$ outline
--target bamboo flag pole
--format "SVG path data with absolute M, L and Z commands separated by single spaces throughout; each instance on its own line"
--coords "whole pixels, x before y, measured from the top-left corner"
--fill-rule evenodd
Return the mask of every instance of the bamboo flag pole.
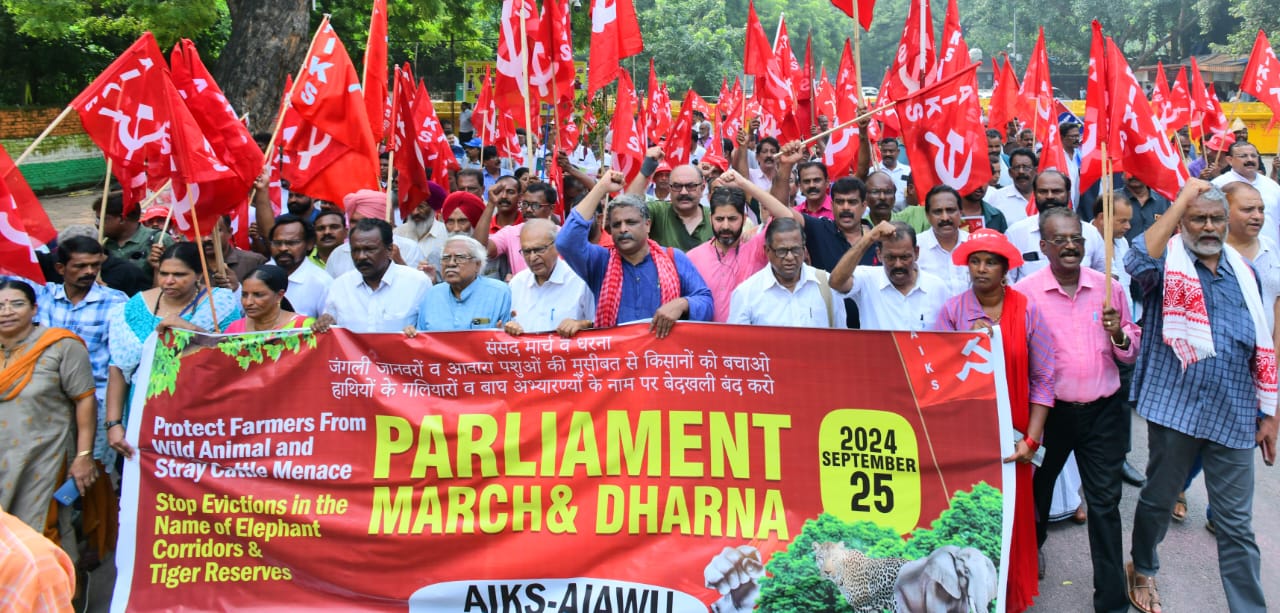
M 391 224 L 393 217 L 393 190 L 392 185 L 394 169 L 394 156 L 397 148 L 395 134 L 397 122 L 397 115 L 398 107 L 397 100 L 401 70 L 398 65 L 395 69 L 395 76 L 392 89 L 392 107 L 391 126 L 392 132 L 388 138 L 388 165 L 386 179 L 386 190 L 385 221 Z
M 215 332 L 220 333 L 221 331 L 215 305 L 213 298 L 213 286 L 210 280 L 207 259 L 202 246 L 198 249 L 198 254 L 203 272 L 203 278 L 205 285 L 208 290 L 208 298 Z M 202 236 L 198 220 L 199 215 L 195 214 L 193 209 L 191 217 L 196 237 L 196 244 L 202 245 Z
M 105 236 L 104 232 L 105 224 L 106 209 L 112 173 L 112 159 L 106 155 L 106 168 L 102 196 L 100 204 L 98 229 L 99 233 L 98 239 L 100 243 L 105 243 Z
M 865 112 L 850 120 L 837 125 L 825 131 L 815 135 L 801 142 L 801 147 L 806 147 L 815 142 L 837 131 L 857 123 L 896 106 L 899 101 L 892 101 Z
M 36 148 L 75 108 L 69 104 L 36 138 L 22 153 L 15 161 L 13 168 L 17 168 Z
M 534 152 L 533 147 L 533 129 L 531 107 L 531 99 L 532 95 L 529 71 L 529 65 L 532 60 L 532 54 L 528 44 L 527 29 L 527 16 L 521 10 L 520 24 L 521 39 L 524 43 L 524 56 L 521 61 L 521 75 L 523 80 L 524 94 L 525 144 L 524 166 L 529 164 Z
M 218 273 L 222 273 L 226 267 L 225 263 L 224 252 L 222 246 L 223 243 L 220 229 L 221 222 L 219 221 L 212 230 L 212 239 L 215 255 L 215 268 Z M 196 215 L 192 215 L 193 219 Z M 203 247 L 201 242 L 202 252 Z
M 1112 166 L 1108 156 L 1106 141 L 1100 144 L 1102 163 L 1102 187 L 1104 250 L 1104 258 L 1105 288 L 1103 304 L 1104 309 L 1111 307 L 1112 281 L 1112 270 L 1114 254 L 1114 230 L 1113 226 L 1114 206 L 1114 184 L 1112 174 Z
M 866 106 L 866 101 L 862 92 L 862 68 L 860 48 L 860 37 L 861 25 L 859 21 L 860 9 L 859 4 L 860 0 L 853 0 L 854 17 L 853 20 L 854 25 L 853 32 L 853 46 L 855 65 L 855 80 L 856 94 L 861 106 Z

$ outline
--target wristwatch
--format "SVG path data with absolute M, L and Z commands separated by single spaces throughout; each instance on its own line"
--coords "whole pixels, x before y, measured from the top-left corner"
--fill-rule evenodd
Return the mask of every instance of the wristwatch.
M 109 420 L 104 423 L 104 431 L 112 428 L 116 426 L 121 426 L 123 425 L 121 420 Z

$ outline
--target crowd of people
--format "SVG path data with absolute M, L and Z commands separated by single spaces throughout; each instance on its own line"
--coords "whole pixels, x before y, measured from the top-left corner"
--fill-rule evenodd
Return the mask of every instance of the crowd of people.
M 348 195 L 339 206 L 289 191 L 280 215 L 271 208 L 265 172 L 255 186 L 251 249 L 235 247 L 229 218 L 200 245 L 167 233 L 164 212 L 128 210 L 117 192 L 105 200 L 102 227 L 68 226 L 43 261 L 48 284 L 12 278 L 0 282 L 0 392 L 11 405 L 3 427 L 11 446 L 0 451 L 0 507 L 61 544 L 72 560 L 81 557 L 68 507 L 48 502 L 68 477 L 86 501 L 78 532 L 101 546 L 115 527 L 109 477 L 135 452 L 126 438 L 127 409 L 147 337 L 170 328 L 238 333 L 311 328 L 420 335 L 455 330 L 499 328 L 509 334 L 552 333 L 568 338 L 585 330 L 644 320 L 659 339 L 676 333 L 684 320 L 760 326 L 902 330 L 1001 330 L 1016 444 L 1005 462 L 1016 463 L 1017 487 L 1007 600 L 1009 612 L 1031 607 L 1044 573 L 1046 524 L 1064 516 L 1088 525 L 1096 611 L 1160 611 L 1157 548 L 1170 522 L 1186 519 L 1185 487 L 1203 469 L 1225 590 L 1232 611 L 1265 611 L 1256 541 L 1250 525 L 1255 446 L 1271 464 L 1276 440 L 1274 332 L 1280 285 L 1280 188 L 1267 174 L 1247 133 L 1217 135 L 1198 151 L 1180 134 L 1183 151 L 1198 174 L 1172 202 L 1131 176 L 1117 174 L 1114 211 L 1107 229 L 1097 186 L 1076 185 L 1080 125 L 1066 122 L 1058 129 L 1073 167 L 1039 171 L 1038 144 L 1018 130 L 988 131 L 992 182 L 966 194 L 941 184 L 919 195 L 898 141 L 868 142 L 865 128 L 856 168 L 847 176 L 830 176 L 822 160 L 823 141 L 782 143 L 746 130 L 714 156 L 699 138 L 694 164 L 670 166 L 661 144 L 649 148 L 639 173 L 631 182 L 588 145 L 544 159 L 564 171 L 561 190 L 460 133 L 463 168 L 416 206 L 397 226 L 388 222 L 388 194 L 368 189 Z M 1131 406 L 1147 421 L 1150 459 L 1144 476 L 1127 465 Z M 1142 486 L 1128 564 L 1123 551 L 1119 505 L 1124 480 Z M 1106 269 L 1106 234 L 1114 236 L 1112 268 Z

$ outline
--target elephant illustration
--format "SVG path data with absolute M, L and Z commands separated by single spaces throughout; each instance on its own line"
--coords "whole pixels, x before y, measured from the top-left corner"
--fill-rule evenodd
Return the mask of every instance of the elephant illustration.
M 997 587 L 997 571 L 991 560 L 976 548 L 948 545 L 934 550 L 928 557 L 909 562 L 901 568 L 894 586 L 895 603 L 898 611 L 917 613 L 987 613 L 991 601 L 995 599 Z

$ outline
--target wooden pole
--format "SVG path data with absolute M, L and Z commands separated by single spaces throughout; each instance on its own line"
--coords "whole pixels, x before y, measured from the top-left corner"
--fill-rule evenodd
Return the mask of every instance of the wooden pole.
M 399 87 L 401 69 L 398 65 L 395 70 L 396 77 L 393 81 L 392 96 L 392 109 L 391 126 L 392 132 L 388 139 L 388 165 L 386 179 L 386 190 L 385 221 L 391 224 L 393 217 L 393 190 L 392 186 L 394 167 L 394 158 L 397 147 L 396 138 L 397 113 L 398 109 L 397 99 Z
M 220 220 L 212 230 L 212 238 L 215 254 L 215 269 L 220 273 L 226 268 L 223 248 L 222 247 L 222 238 L 220 230 Z M 196 217 L 193 213 L 192 218 Z
M 105 243 L 105 236 L 104 231 L 105 223 L 106 209 L 112 175 L 112 159 L 108 156 L 106 159 L 106 169 L 99 213 L 99 225 L 98 223 L 99 234 L 98 238 L 100 243 Z
M 861 79 L 862 75 L 862 68 L 860 48 L 860 38 L 861 26 L 858 15 L 860 14 L 859 4 L 860 0 L 853 0 L 854 15 L 853 48 L 855 64 L 855 80 L 856 94 L 861 106 L 866 106 L 866 101 L 863 96 Z
M 220 334 L 221 330 L 213 298 L 213 292 L 214 288 L 210 280 L 208 268 L 208 262 L 202 247 L 198 249 L 198 253 L 203 271 L 203 279 L 208 290 L 208 296 L 211 312 L 214 331 Z M 202 244 L 202 237 L 198 221 L 198 215 L 194 213 L 194 207 L 191 217 L 196 237 L 196 244 Z
M 21 164 L 50 133 L 75 109 L 69 105 L 42 131 L 14 162 L 14 168 Z
M 883 105 L 877 107 L 859 115 L 852 119 L 832 127 L 826 131 L 813 136 L 801 142 L 801 147 L 806 147 L 820 139 L 856 123 L 896 106 L 897 101 L 891 101 Z
M 1100 144 L 1102 163 L 1102 185 L 1104 256 L 1105 290 L 1104 294 L 1103 309 L 1111 307 L 1112 269 L 1114 254 L 1114 231 L 1113 226 L 1114 204 L 1114 186 L 1112 174 L 1112 167 L 1109 158 L 1105 141 Z
M 174 212 L 174 206 L 169 206 L 165 221 L 160 232 L 156 237 L 157 244 L 163 242 L 163 237 L 167 234 L 169 226 L 172 220 Z
M 523 162 L 528 164 L 533 155 L 533 139 L 531 101 L 532 96 L 529 71 L 529 65 L 532 60 L 531 50 L 528 46 L 527 27 L 527 17 L 522 10 L 520 20 L 521 41 L 525 41 L 524 56 L 521 62 L 521 72 L 523 80 L 524 92 L 525 142 L 525 153 Z

